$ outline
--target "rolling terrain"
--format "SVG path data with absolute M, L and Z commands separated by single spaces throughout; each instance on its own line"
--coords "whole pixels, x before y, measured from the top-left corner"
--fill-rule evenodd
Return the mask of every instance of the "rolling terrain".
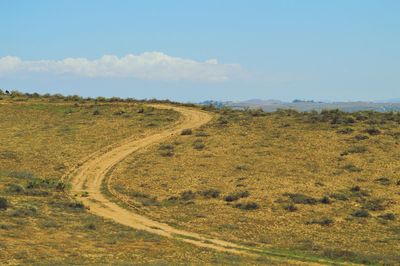
M 395 264 L 400 258 L 398 209 L 400 183 L 398 153 L 400 116 L 395 113 L 360 112 L 348 114 L 337 111 L 324 111 L 320 113 L 300 113 L 293 111 L 281 111 L 269 114 L 256 110 L 238 111 L 208 107 L 183 106 L 178 104 L 98 99 L 31 98 L 17 97 L 0 101 L 1 130 L 0 167 L 0 236 L 2 252 L 0 258 L 3 264 L 77 264 L 164 264 L 275 264 L 279 265 L 316 264 Z

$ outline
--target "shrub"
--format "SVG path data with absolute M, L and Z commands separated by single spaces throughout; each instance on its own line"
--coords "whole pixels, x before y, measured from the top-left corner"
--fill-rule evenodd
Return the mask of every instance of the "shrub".
M 0 210 L 6 210 L 9 206 L 8 200 L 6 198 L 2 197 L 0 197 Z
M 385 200 L 381 199 L 371 199 L 373 200 L 366 201 L 363 205 L 364 208 L 371 211 L 381 211 L 386 209 L 386 204 Z
M 85 227 L 84 225 L 85 229 L 92 230 L 96 230 L 96 225 L 93 223 L 88 223 L 90 224 L 86 224 Z
M 25 191 L 25 189 L 19 184 L 10 184 L 7 189 L 7 192 L 12 193 L 21 194 L 19 193 L 24 193 Z
M 350 128 L 345 128 L 338 130 L 337 133 L 344 134 L 350 134 L 354 132 L 354 129 Z
M 55 189 L 60 191 L 64 191 L 68 186 L 67 184 L 61 181 L 56 180 L 52 180 L 37 178 L 33 178 L 35 179 L 30 180 L 26 186 L 27 189 L 43 188 L 48 189 Z
M 171 144 L 162 144 L 162 146 L 161 144 L 159 148 L 160 152 L 160 155 L 166 157 L 170 157 L 174 155 L 173 150 L 174 150 L 174 146 Z
M 181 131 L 181 135 L 192 135 L 192 129 L 184 129 Z
M 317 199 L 314 198 L 303 194 L 297 193 L 286 193 L 283 195 L 289 197 L 292 201 L 293 203 L 298 204 L 306 204 L 313 205 L 318 203 Z
M 8 176 L 13 178 L 26 179 L 32 179 L 36 178 L 34 174 L 33 173 L 21 171 L 22 172 L 15 171 L 13 172 L 8 173 Z
M 204 190 L 200 192 L 200 196 L 201 195 L 206 198 L 218 198 L 220 194 L 220 191 L 216 189 L 206 189 L 208 190 Z
M 205 148 L 205 147 L 204 143 L 200 140 L 196 140 L 193 145 L 193 148 L 197 150 L 201 150 Z
M 173 150 L 174 148 L 175 147 L 171 144 L 161 144 L 159 148 L 161 150 Z
M 325 196 L 321 198 L 320 201 L 321 203 L 326 204 L 330 204 L 332 202 L 329 196 Z
M 392 213 L 388 213 L 378 216 L 380 218 L 386 220 L 394 220 L 396 219 L 396 215 Z
M 244 198 L 250 196 L 250 193 L 247 191 L 238 191 L 240 192 L 235 192 L 228 195 L 224 198 L 225 201 L 230 202 L 235 201 L 241 198 Z
M 290 212 L 294 212 L 298 210 L 298 208 L 293 204 L 286 204 L 288 205 L 284 205 L 284 209 Z
M 34 216 L 38 211 L 37 207 L 32 205 L 26 204 L 15 210 L 11 213 L 11 216 L 17 217 Z
M 195 193 L 194 193 L 190 190 L 186 191 L 185 191 L 180 194 L 180 198 L 185 201 L 193 200 L 195 197 Z
M 370 216 L 369 212 L 367 210 L 361 209 L 359 210 L 354 211 L 351 215 L 355 217 L 364 218 L 366 218 Z
M 331 193 L 330 196 L 331 197 L 337 200 L 346 201 L 349 199 L 348 196 L 342 193 Z
M 0 154 L 0 159 L 7 159 L 14 160 L 18 159 L 18 157 L 16 153 L 12 151 L 1 151 Z
M 356 135 L 354 138 L 354 139 L 359 141 L 368 139 L 370 138 L 366 135 Z
M 324 218 L 317 220 L 312 220 L 305 223 L 308 224 L 317 224 L 321 226 L 329 226 L 333 224 L 335 222 L 332 219 L 328 218 Z
M 257 203 L 253 202 L 248 202 L 250 203 L 238 203 L 234 205 L 234 207 L 239 209 L 246 210 L 254 210 L 259 208 L 260 207 Z
M 66 205 L 69 207 L 73 209 L 81 209 L 81 210 L 85 209 L 85 207 L 83 203 L 79 201 L 73 201 L 71 202 L 70 202 Z
M 367 150 L 368 149 L 364 146 L 355 146 L 353 147 L 352 147 L 346 150 L 341 154 L 342 156 L 345 155 L 359 153 L 365 153 Z
M 246 165 L 243 164 L 241 165 L 236 166 L 236 169 L 239 170 L 247 170 L 250 168 Z
M 391 183 L 389 178 L 385 177 L 382 177 L 375 179 L 375 182 L 379 183 L 379 184 L 387 186 L 387 185 L 391 185 L 389 184 Z
M 371 127 L 373 128 L 369 128 L 365 130 L 364 131 L 364 132 L 369 134 L 370 135 L 377 135 L 381 134 L 381 131 L 377 128 Z
M 195 135 L 195 136 L 200 137 L 205 137 L 209 136 L 206 132 L 202 131 L 197 131 Z
M 362 170 L 362 169 L 352 164 L 346 164 L 343 168 L 343 169 L 348 171 L 351 172 L 361 172 Z

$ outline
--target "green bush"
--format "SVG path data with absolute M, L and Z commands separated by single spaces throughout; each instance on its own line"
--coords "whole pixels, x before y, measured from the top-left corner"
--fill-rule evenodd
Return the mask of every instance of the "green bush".
M 25 190 L 23 186 L 19 184 L 10 184 L 7 188 L 7 190 L 5 190 L 9 193 L 21 194 L 25 192 Z
M 361 172 L 362 170 L 362 169 L 352 164 L 347 164 L 342 168 L 345 170 L 349 172 Z
M 329 196 L 325 196 L 321 198 L 320 201 L 321 203 L 326 204 L 330 204 L 332 202 Z
M 353 146 L 355 147 L 351 147 L 346 150 L 341 154 L 342 156 L 345 155 L 359 153 L 363 153 L 367 152 L 368 149 L 364 146 Z
M 180 194 L 180 198 L 185 201 L 187 201 L 195 199 L 195 193 L 190 190 L 186 191 L 185 191 Z
M 11 212 L 11 216 L 16 217 L 21 217 L 32 216 L 36 215 L 38 211 L 37 207 L 29 204 L 26 204 Z
M 338 130 L 337 133 L 344 134 L 350 134 L 354 132 L 354 129 L 350 128 L 345 128 Z
M 364 208 L 371 211 L 380 211 L 385 210 L 387 205 L 385 201 L 386 200 L 380 199 L 372 199 L 367 201 L 363 204 L 363 208 Z
M 96 230 L 96 225 L 93 223 L 88 223 L 90 224 L 86 224 L 84 227 L 85 229 L 90 230 Z
M 366 135 L 356 135 L 354 138 L 354 139 L 359 141 L 368 139 L 370 138 Z
M 19 171 L 21 172 L 17 171 L 12 172 L 8 173 L 8 176 L 13 178 L 24 179 L 32 179 L 36 178 L 34 174 L 29 172 Z
M 387 186 L 388 184 L 389 186 L 391 182 L 389 178 L 385 177 L 381 177 L 376 179 L 375 178 L 375 182 L 379 183 L 379 184 Z
M 159 148 L 160 152 L 160 155 L 164 157 L 171 157 L 175 154 L 173 153 L 174 149 L 174 146 L 171 144 L 162 144 L 162 146 L 161 144 Z
M 290 212 L 294 212 L 298 210 L 298 209 L 295 205 L 291 203 L 291 204 L 284 205 L 284 209 Z
M 6 198 L 2 197 L 0 197 L 0 210 L 6 210 L 9 206 L 8 200 Z
M 355 217 L 364 218 L 366 218 L 370 216 L 369 212 L 367 210 L 361 209 L 359 210 L 354 211 L 351 215 Z
M 385 213 L 387 214 L 380 215 L 379 218 L 386 220 L 394 220 L 396 219 L 396 215 L 392 213 Z
M 181 135 L 192 135 L 192 129 L 184 129 L 181 131 Z
M 73 209 L 75 209 L 84 210 L 85 208 L 84 204 L 82 202 L 78 201 L 72 201 L 68 203 L 67 206 Z
M 329 226 L 333 224 L 335 222 L 332 219 L 328 218 L 321 218 L 323 219 L 313 220 L 306 222 L 306 224 L 317 224 L 323 226 Z
M 197 131 L 195 135 L 195 136 L 200 137 L 205 137 L 209 136 L 206 132 L 202 131 Z
M 286 193 L 283 195 L 289 197 L 292 201 L 293 203 L 298 204 L 304 204 L 313 205 L 318 203 L 318 200 L 314 198 L 303 194 L 297 193 Z
M 197 139 L 193 144 L 193 148 L 197 150 L 201 150 L 205 148 L 205 146 L 203 142 L 202 141 L 202 140 Z
M 329 195 L 332 199 L 333 198 L 337 200 L 345 201 L 349 200 L 348 196 L 343 193 L 332 193 Z
M 250 193 L 247 191 L 237 191 L 239 192 L 235 192 L 228 195 L 224 198 L 225 201 L 230 202 L 238 200 L 241 198 L 244 198 L 250 196 Z
M 257 203 L 253 202 L 250 202 L 246 203 L 238 203 L 234 205 L 234 207 L 242 210 L 255 210 L 259 208 L 260 207 Z
M 368 135 L 372 135 L 372 136 L 381 134 L 381 133 L 380 129 L 372 127 L 372 128 L 365 129 L 364 132 L 370 134 Z
M 209 189 L 201 191 L 200 190 L 199 194 L 206 198 L 218 198 L 220 194 L 220 191 L 216 189 Z

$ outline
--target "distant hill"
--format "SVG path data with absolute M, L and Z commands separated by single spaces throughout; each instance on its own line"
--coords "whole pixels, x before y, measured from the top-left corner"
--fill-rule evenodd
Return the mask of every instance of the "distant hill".
M 300 111 L 311 111 L 313 110 L 320 111 L 324 109 L 339 109 L 346 112 L 352 112 L 366 110 L 376 111 L 381 112 L 400 111 L 400 99 L 392 99 L 387 101 L 377 102 L 365 102 L 361 101 L 349 102 L 319 102 L 313 101 L 295 100 L 292 102 L 285 102 L 277 100 L 270 100 L 253 99 L 249 100 L 236 102 L 207 102 L 213 104 L 218 107 L 225 106 L 241 109 L 246 108 L 260 108 L 267 112 L 272 112 L 278 109 L 292 109 Z

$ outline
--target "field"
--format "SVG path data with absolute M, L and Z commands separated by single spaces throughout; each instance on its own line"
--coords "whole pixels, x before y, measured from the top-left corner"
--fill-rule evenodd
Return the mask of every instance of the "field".
M 400 224 L 396 216 L 399 212 L 400 164 L 399 144 L 400 138 L 399 115 L 393 114 L 364 113 L 348 114 L 332 111 L 319 114 L 284 111 L 268 114 L 255 111 L 244 112 L 221 110 L 212 123 L 172 139 L 143 153 L 135 154 L 116 167 L 112 174 L 112 185 L 114 189 L 136 201 L 146 215 L 181 228 L 252 246 L 285 250 L 330 258 L 363 263 L 379 263 L 396 264 L 400 259 Z
M 5 264 L 119 264 L 123 265 L 136 264 L 156 265 L 163 264 L 297 264 L 296 257 L 308 262 L 322 260 L 330 261 L 395 265 L 400 259 L 400 225 L 399 221 L 400 181 L 400 116 L 395 113 L 382 114 L 370 112 L 347 114 L 335 111 L 316 113 L 300 113 L 292 111 L 280 111 L 269 114 L 255 110 L 241 111 L 196 107 L 192 109 L 210 114 L 212 121 L 198 128 L 188 128 L 134 153 L 115 165 L 103 184 L 103 192 L 108 199 L 131 211 L 179 229 L 265 251 L 265 256 L 238 255 L 189 244 L 175 238 L 165 237 L 119 224 L 111 220 L 94 215 L 85 202 L 91 200 L 91 194 L 71 198 L 71 184 L 64 179 L 69 170 L 84 164 L 87 157 L 100 150 L 106 153 L 111 147 L 127 139 L 134 142 L 155 134 L 161 134 L 181 121 L 180 115 L 174 108 L 154 108 L 152 102 L 58 98 L 26 98 L 20 96 L 0 99 L 0 263 Z M 110 190 L 129 200 L 130 207 L 110 195 Z

